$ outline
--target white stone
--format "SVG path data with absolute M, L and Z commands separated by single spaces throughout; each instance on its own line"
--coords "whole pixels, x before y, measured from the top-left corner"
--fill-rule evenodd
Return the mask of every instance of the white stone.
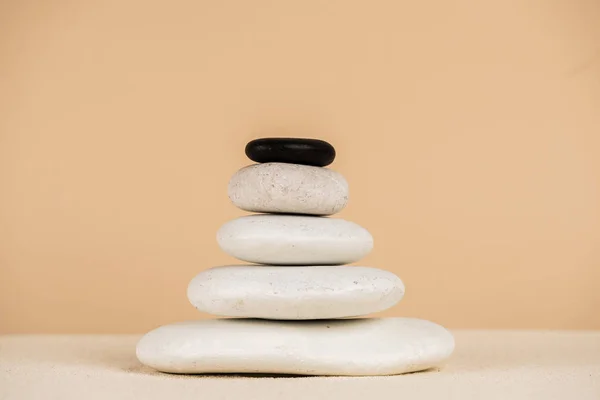
M 400 301 L 404 294 L 405 289 L 401 280 L 391 272 L 369 267 L 331 266 L 285 267 L 278 266 L 223 266 L 209 269 L 198 274 L 190 283 L 187 291 L 188 299 L 198 310 L 220 316 L 294 320 L 339 318 L 360 316 L 388 309 Z
M 229 183 L 228 192 L 229 197 L 235 206 L 244 210 L 253 212 L 290 213 L 318 215 L 332 215 L 342 210 L 347 205 L 349 192 L 348 183 L 340 173 L 327 168 L 285 163 L 264 163 L 251 165 L 241 169 L 234 174 Z
M 278 265 L 331 265 L 352 263 L 367 255 L 373 248 L 373 238 L 368 231 L 355 223 L 340 219 L 291 215 L 252 215 L 238 218 L 224 224 L 217 233 L 217 240 L 221 249 L 230 255 L 244 261 L 255 263 Z
M 409 318 L 384 318 L 380 319 L 360 319 L 305 321 L 275 321 L 255 319 L 225 319 L 184 322 L 160 327 L 146 334 L 137 344 L 137 357 L 142 363 L 159 371 L 174 373 L 261 373 L 315 375 L 390 375 L 423 370 L 440 365 L 450 356 L 454 348 L 454 337 L 444 328 L 432 322 Z

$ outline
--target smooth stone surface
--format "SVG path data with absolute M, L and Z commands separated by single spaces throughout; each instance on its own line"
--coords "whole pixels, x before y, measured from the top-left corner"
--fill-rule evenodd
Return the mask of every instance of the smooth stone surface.
M 381 377 L 301 377 L 265 374 L 189 375 L 165 374 L 141 365 L 133 350 L 140 335 L 72 335 L 16 334 L 0 335 L 0 400 L 231 400 L 235 399 L 260 400 L 545 400 L 598 400 L 600 377 L 600 330 L 499 330 L 453 330 L 457 348 L 444 368 L 418 373 Z
M 334 147 L 330 144 L 324 141 L 316 139 L 292 138 L 262 138 L 251 141 L 247 144 L 245 150 L 246 155 L 252 160 L 259 163 L 276 162 L 308 165 L 322 167 L 332 163 L 336 155 Z
M 190 301 L 198 310 L 221 316 L 294 320 L 339 318 L 360 316 L 388 309 L 400 301 L 404 294 L 405 288 L 400 278 L 390 272 L 375 268 L 352 266 L 320 266 L 298 267 L 264 266 L 240 266 L 215 267 L 199 273 L 188 285 L 187 295 Z
M 242 168 L 233 175 L 228 186 L 228 195 L 233 204 L 243 210 L 254 212 L 285 213 L 320 215 L 332 215 L 342 210 L 348 202 L 349 189 L 347 181 L 341 174 L 330 169 L 296 164 L 273 163 L 255 164 Z
M 267 373 L 313 375 L 390 375 L 423 370 L 439 365 L 450 356 L 454 348 L 454 337 L 444 328 L 432 322 L 409 318 L 386 318 L 379 319 L 322 320 L 318 321 L 278 321 L 243 319 L 227 319 L 184 322 L 160 327 L 148 333 L 137 343 L 137 358 L 144 364 L 160 371 L 174 373 Z
M 234 257 L 247 262 L 276 265 L 332 265 L 352 263 L 367 255 L 373 249 L 373 238 L 367 230 L 352 222 L 341 219 L 290 215 L 252 215 L 238 218 L 225 223 L 217 232 L 217 241 L 222 250 Z

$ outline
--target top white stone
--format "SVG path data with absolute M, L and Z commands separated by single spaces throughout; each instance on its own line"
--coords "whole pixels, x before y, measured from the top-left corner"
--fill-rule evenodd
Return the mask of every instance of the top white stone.
M 245 211 L 275 213 L 289 213 L 315 215 L 332 215 L 342 210 L 347 205 L 349 192 L 348 183 L 341 174 L 327 168 L 285 163 L 264 163 L 251 165 L 243 168 L 236 172 L 231 179 L 228 186 L 228 195 L 234 205 Z

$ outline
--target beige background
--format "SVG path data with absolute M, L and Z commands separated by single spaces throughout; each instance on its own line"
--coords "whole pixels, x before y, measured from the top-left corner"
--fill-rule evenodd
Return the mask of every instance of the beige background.
M 204 268 L 236 261 L 219 251 L 214 234 L 223 222 L 243 214 L 231 205 L 225 192 L 228 178 L 248 162 L 243 152 L 246 141 L 263 135 L 320 137 L 331 142 L 339 152 L 333 167 L 350 181 L 351 202 L 339 216 L 360 223 L 374 233 L 375 249 L 361 264 L 388 269 L 400 275 L 407 286 L 406 298 L 384 316 L 421 316 L 455 328 L 600 328 L 600 23 L 600 3 L 594 0 L 478 1 L 314 0 L 148 1 L 144 0 L 0 1 L 0 332 L 141 332 L 172 321 L 202 317 L 186 300 L 187 281 Z

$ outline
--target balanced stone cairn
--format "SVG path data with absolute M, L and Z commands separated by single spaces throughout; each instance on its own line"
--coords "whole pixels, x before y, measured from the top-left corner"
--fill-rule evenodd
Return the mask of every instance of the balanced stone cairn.
M 215 267 L 201 272 L 189 284 L 187 294 L 190 301 L 198 310 L 228 318 L 185 322 L 162 326 L 146 334 L 137 344 L 137 357 L 142 363 L 159 371 L 174 373 L 247 373 L 313 375 L 390 375 L 423 370 L 438 366 L 450 356 L 454 348 L 453 336 L 443 327 L 429 321 L 411 318 L 353 318 L 388 309 L 400 301 L 404 294 L 404 283 L 391 272 L 369 267 L 342 265 L 358 261 L 372 250 L 373 238 L 367 230 L 350 221 L 326 217 L 341 211 L 348 202 L 349 186 L 341 174 L 325 167 L 333 162 L 336 152 L 329 143 L 316 139 L 265 138 L 252 141 L 246 145 L 246 155 L 257 163 L 237 171 L 229 182 L 229 196 L 234 205 L 245 211 L 264 213 L 241 217 L 224 224 L 217 233 L 218 244 L 227 254 L 253 264 Z

